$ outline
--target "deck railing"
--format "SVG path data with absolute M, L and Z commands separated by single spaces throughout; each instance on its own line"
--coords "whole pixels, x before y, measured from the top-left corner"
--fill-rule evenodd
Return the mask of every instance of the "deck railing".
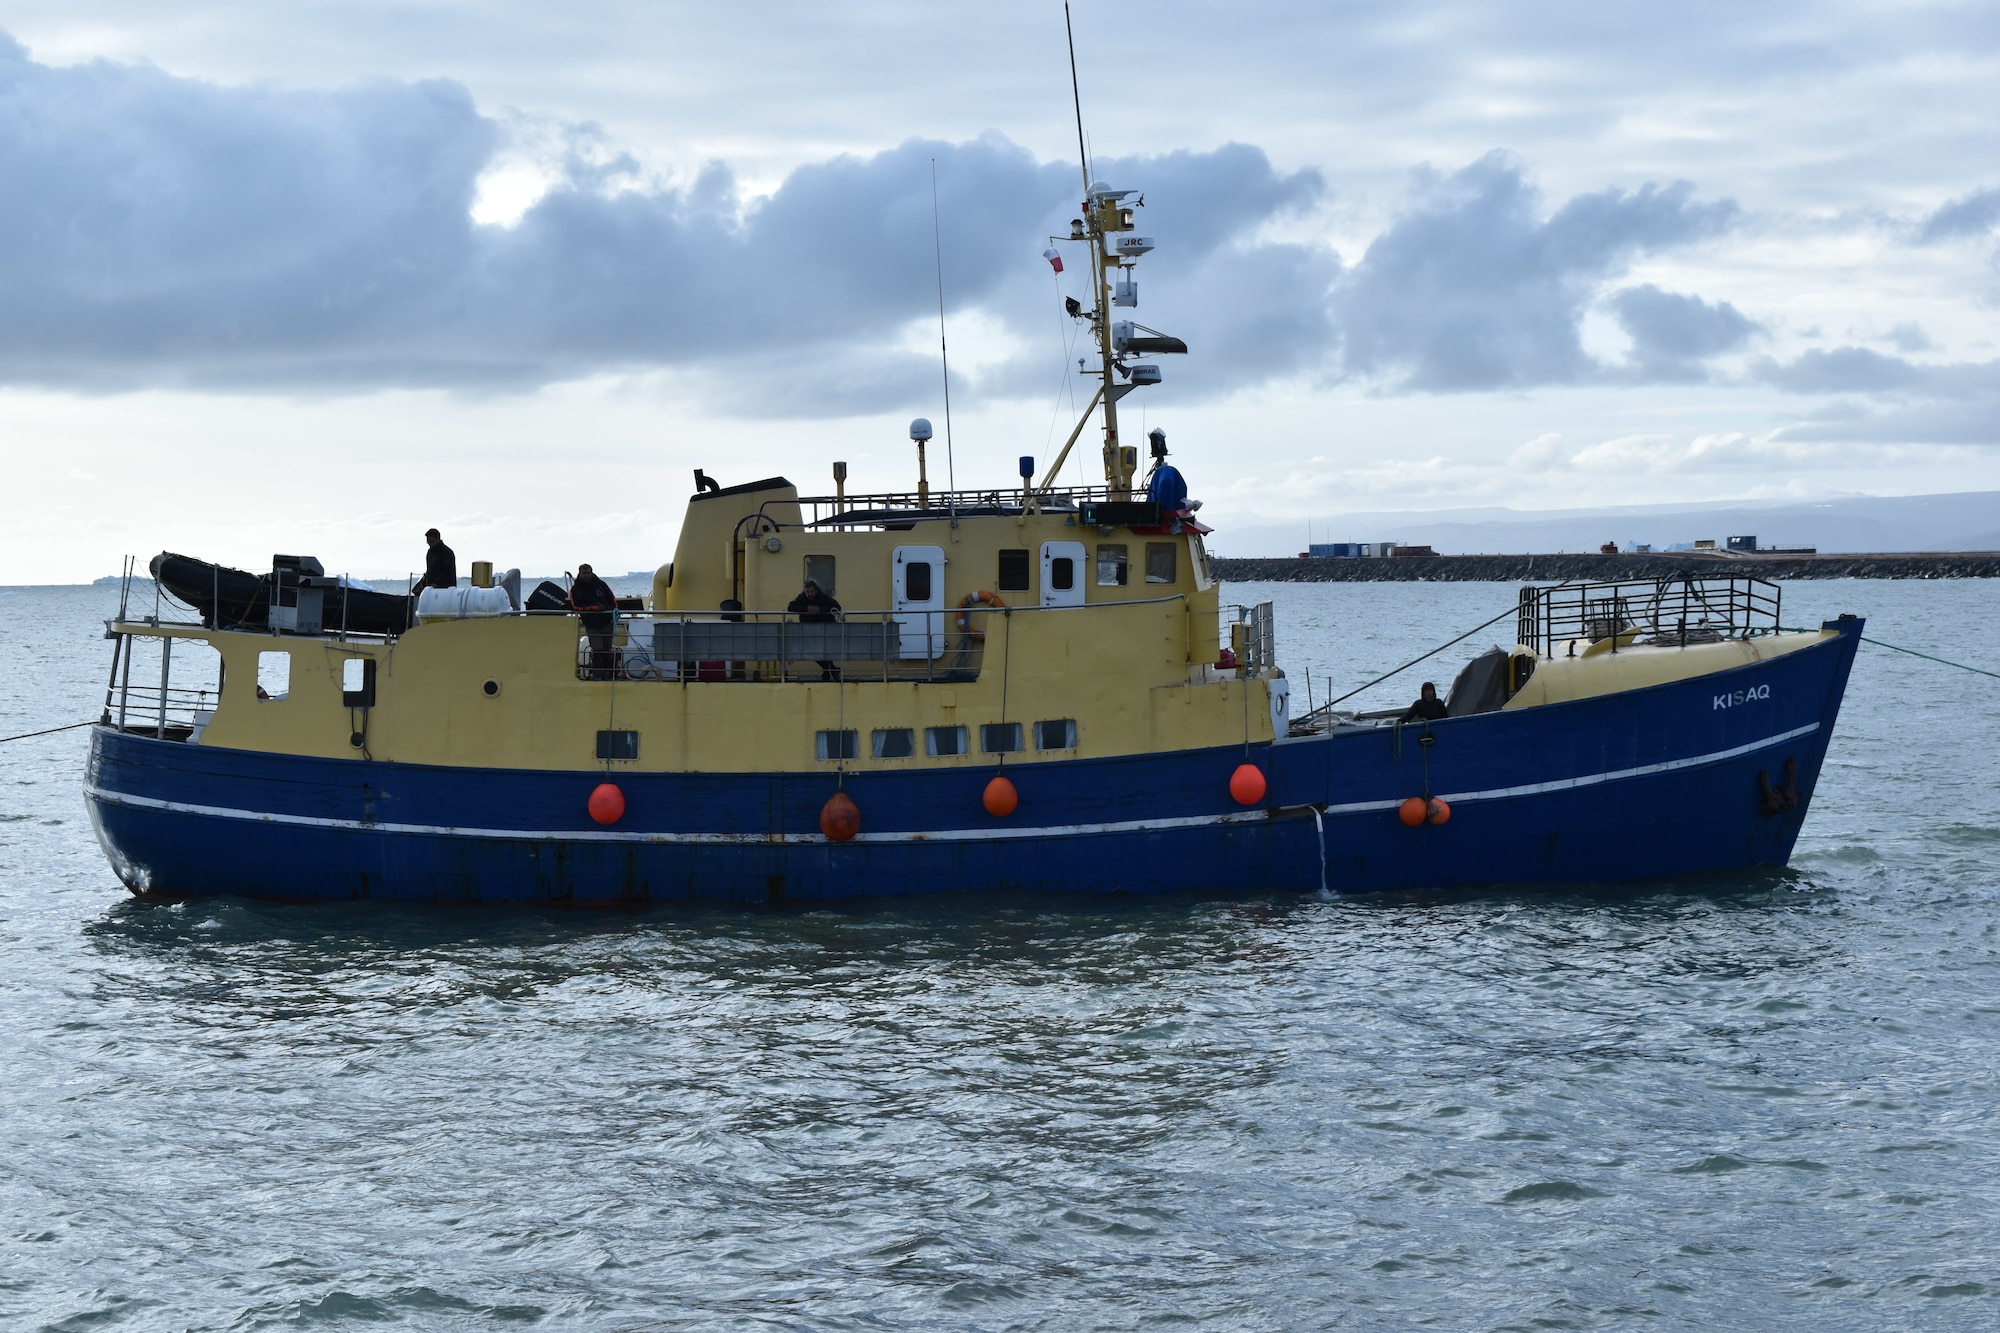
M 682 615 L 656 613 L 620 615 L 609 650 L 594 646 L 585 630 L 578 641 L 578 674 L 587 679 L 682 682 L 811 680 L 944 682 L 977 680 L 983 661 L 988 619 L 999 613 L 976 608 L 967 610 L 846 611 L 832 622 L 804 622 L 785 612 L 737 612 Z
M 798 498 L 802 519 L 809 526 L 840 527 L 884 527 L 910 523 L 913 516 L 947 518 L 954 515 L 1019 514 L 1025 501 L 1022 487 L 1009 487 L 930 492 L 926 499 L 914 491 L 850 494 L 843 496 L 807 496 Z M 1038 496 L 1034 503 L 1041 511 L 1070 512 L 1087 503 L 1101 503 L 1115 498 L 1107 487 L 1059 488 Z
M 1644 643 L 1684 645 L 1772 632 L 1780 625 L 1780 586 L 1751 576 L 1707 577 L 1683 575 L 1669 578 L 1521 588 L 1517 621 L 1517 642 L 1547 656 L 1567 640 L 1601 641 L 1631 636 Z

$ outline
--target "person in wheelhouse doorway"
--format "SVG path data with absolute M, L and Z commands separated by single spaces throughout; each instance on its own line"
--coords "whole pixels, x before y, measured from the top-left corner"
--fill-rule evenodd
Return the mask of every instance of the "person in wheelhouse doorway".
M 842 609 L 837 600 L 821 589 L 815 579 L 805 580 L 801 593 L 788 604 L 787 611 L 798 616 L 801 623 L 835 623 Z M 840 667 L 832 660 L 822 660 L 817 663 L 822 668 L 822 680 L 840 680 Z

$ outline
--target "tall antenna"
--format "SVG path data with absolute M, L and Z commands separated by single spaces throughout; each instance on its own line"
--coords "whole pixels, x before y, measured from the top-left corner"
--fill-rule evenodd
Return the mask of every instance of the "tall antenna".
M 948 360 L 946 337 L 944 292 L 942 282 L 941 249 L 936 164 L 934 156 L 931 160 L 933 202 L 934 238 L 940 330 L 940 344 L 944 391 L 945 419 L 947 442 L 948 490 L 955 492 L 955 468 L 953 456 Z
M 1090 183 L 1089 176 L 1088 153 L 1085 144 L 1074 45 L 1074 40 L 1069 3 L 1065 0 L 1065 23 L 1072 77 L 1072 89 L 1079 144 L 1079 152 L 1085 193 L 1088 197 Z

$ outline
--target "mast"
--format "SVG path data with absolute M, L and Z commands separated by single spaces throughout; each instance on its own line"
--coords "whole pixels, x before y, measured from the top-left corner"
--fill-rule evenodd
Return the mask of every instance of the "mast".
M 1103 461 L 1105 481 L 1114 499 L 1127 499 L 1136 467 L 1136 447 L 1128 460 L 1119 443 L 1116 402 L 1119 395 L 1114 377 L 1111 307 L 1111 281 L 1121 262 L 1106 250 L 1109 233 L 1117 228 L 1118 216 L 1130 217 L 1130 211 L 1120 209 L 1115 198 L 1100 198 L 1102 186 L 1086 195 L 1086 227 L 1090 237 L 1103 387 Z M 1128 220 L 1122 229 L 1133 226 Z
M 1069 3 L 1065 0 L 1065 21 L 1084 196 L 1084 228 L 1090 244 L 1094 319 L 1099 344 L 1102 387 L 1099 396 L 1104 406 L 1104 439 L 1102 453 L 1105 482 L 1115 498 L 1124 499 L 1129 490 L 1129 474 L 1122 470 L 1119 454 L 1109 313 L 1110 295 L 1107 273 L 1116 260 L 1109 260 L 1104 249 L 1105 230 L 1089 173 L 1089 164 L 1080 106 L 1080 85 L 1076 64 L 1073 28 Z
M 1091 321 L 1099 353 L 1101 383 L 1065 445 L 1045 475 L 1037 491 L 1048 492 L 1090 416 L 1101 401 L 1104 410 L 1102 458 L 1106 487 L 1114 499 L 1129 499 L 1138 465 L 1137 449 L 1120 444 L 1116 404 L 1123 395 L 1141 386 L 1160 383 L 1159 367 L 1149 362 L 1127 363 L 1127 356 L 1186 352 L 1186 343 L 1131 322 L 1115 323 L 1111 317 L 1115 305 L 1137 306 L 1136 285 L 1125 275 L 1138 258 L 1154 248 L 1150 238 L 1113 239 L 1135 229 L 1134 210 L 1122 202 L 1136 191 L 1111 189 L 1102 182 L 1092 182 L 1080 106 L 1080 91 L 1069 5 L 1065 0 L 1065 18 L 1084 194 L 1081 217 L 1074 221 L 1068 241 L 1089 243 L 1093 308 L 1086 312 L 1072 299 L 1067 302 L 1071 316 Z M 1054 248 L 1046 252 L 1061 273 L 1062 268 Z

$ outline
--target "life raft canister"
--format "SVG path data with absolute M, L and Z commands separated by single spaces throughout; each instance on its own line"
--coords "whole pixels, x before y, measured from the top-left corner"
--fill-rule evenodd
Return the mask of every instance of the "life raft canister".
M 975 642 L 983 642 L 986 636 L 984 631 L 971 628 L 971 613 L 974 608 L 1004 609 L 1006 605 L 996 594 L 983 590 L 968 593 L 962 601 L 955 622 L 957 630 Z

